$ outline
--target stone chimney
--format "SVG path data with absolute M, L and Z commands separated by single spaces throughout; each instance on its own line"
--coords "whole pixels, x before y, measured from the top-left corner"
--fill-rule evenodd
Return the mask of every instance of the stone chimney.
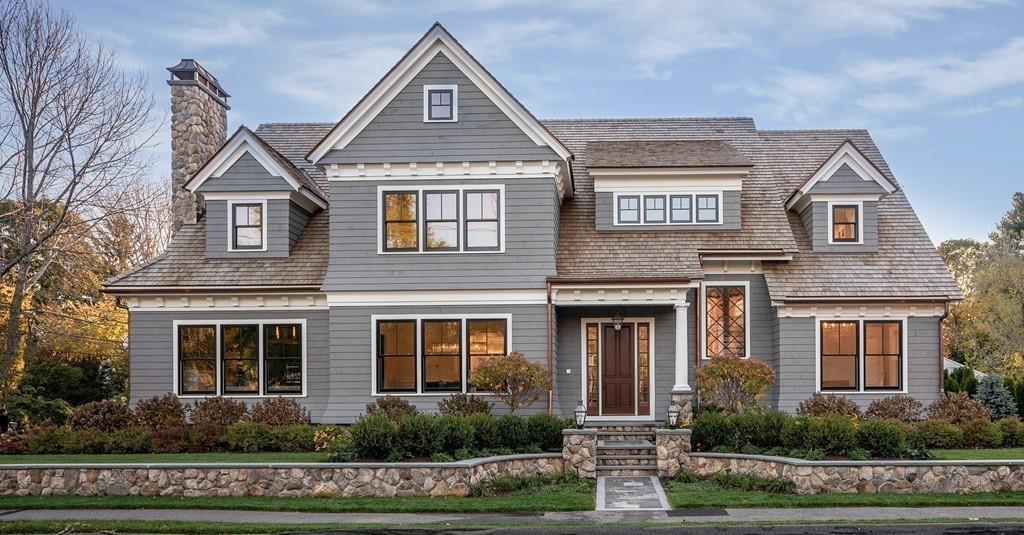
M 184 224 L 196 223 L 203 202 L 193 194 L 184 189 L 184 185 L 221 146 L 226 141 L 227 127 L 228 95 L 212 75 L 193 59 L 182 59 L 179 64 L 168 68 L 170 76 L 167 82 L 171 89 L 171 175 L 173 226 L 175 232 Z

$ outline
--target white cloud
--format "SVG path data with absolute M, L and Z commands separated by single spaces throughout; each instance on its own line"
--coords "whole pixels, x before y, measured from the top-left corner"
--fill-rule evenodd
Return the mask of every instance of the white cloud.
M 223 6 L 197 12 L 191 12 L 184 24 L 174 24 L 165 29 L 166 35 L 191 50 L 201 50 L 211 48 L 250 46 L 267 42 L 272 28 L 285 24 L 289 20 L 280 12 L 273 9 L 262 9 L 244 5 L 231 7 Z
M 790 70 L 782 70 L 773 78 L 765 82 L 747 85 L 745 89 L 749 95 L 762 99 L 761 111 L 770 118 L 804 123 L 827 114 L 842 98 L 844 90 L 843 81 L 840 77 Z

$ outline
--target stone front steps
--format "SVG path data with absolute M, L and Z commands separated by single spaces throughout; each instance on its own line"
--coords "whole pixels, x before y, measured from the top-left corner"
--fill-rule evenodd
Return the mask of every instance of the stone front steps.
M 597 476 L 657 476 L 658 472 L 654 428 L 646 426 L 609 426 L 597 428 Z

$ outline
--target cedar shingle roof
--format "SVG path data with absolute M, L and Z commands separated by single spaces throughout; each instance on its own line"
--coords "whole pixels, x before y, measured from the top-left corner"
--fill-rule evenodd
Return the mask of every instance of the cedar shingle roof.
M 752 162 L 727 142 L 719 140 L 673 140 L 669 141 L 649 140 L 635 141 L 597 141 L 587 143 L 588 166 L 592 168 L 655 167 L 744 167 L 751 166 Z

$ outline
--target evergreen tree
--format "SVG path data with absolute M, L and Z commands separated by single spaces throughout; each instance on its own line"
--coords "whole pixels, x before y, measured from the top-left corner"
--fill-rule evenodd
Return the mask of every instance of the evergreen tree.
M 945 392 L 966 392 L 972 397 L 976 395 L 978 386 L 978 382 L 972 367 L 964 366 L 953 370 L 953 372 L 945 371 Z
M 979 381 L 977 399 L 987 408 L 991 411 L 993 421 L 1007 417 L 1018 415 L 1016 403 L 1011 393 L 1004 385 L 1003 378 L 995 374 L 988 374 Z

